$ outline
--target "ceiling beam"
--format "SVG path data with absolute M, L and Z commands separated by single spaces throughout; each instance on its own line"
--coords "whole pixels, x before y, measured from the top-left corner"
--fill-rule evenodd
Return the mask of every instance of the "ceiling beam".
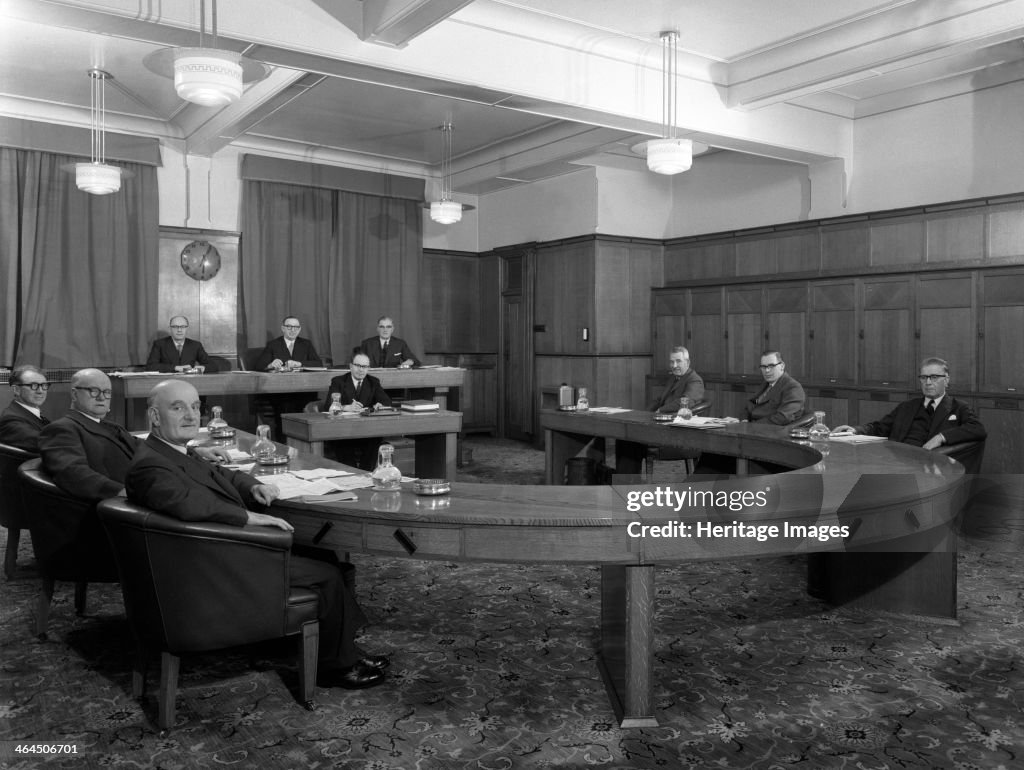
M 962 0 L 919 0 L 745 57 L 730 64 L 728 72 L 728 107 L 753 110 L 842 87 L 886 73 L 950 56 L 958 52 L 958 46 L 978 47 L 998 44 L 1024 35 L 1024 0 L 990 0 L 981 3 Z

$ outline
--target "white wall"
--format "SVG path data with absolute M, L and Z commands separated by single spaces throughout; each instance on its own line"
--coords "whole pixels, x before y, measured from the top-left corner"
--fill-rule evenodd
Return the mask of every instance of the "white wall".
M 594 233 L 597 225 L 597 176 L 595 168 L 587 167 L 578 172 L 511 188 L 479 197 L 480 251 L 487 251 L 498 247 L 534 241 L 546 241 Z
M 850 210 L 856 212 L 869 211 L 1019 192 L 1024 189 L 1024 150 L 1022 132 L 1024 124 L 1024 83 L 1019 82 L 859 120 L 855 124 L 855 154 L 850 189 Z
M 599 166 L 596 171 L 598 190 L 597 231 L 602 234 L 659 239 L 669 237 L 669 225 L 671 221 L 673 178 L 648 171 L 645 164 L 633 171 Z

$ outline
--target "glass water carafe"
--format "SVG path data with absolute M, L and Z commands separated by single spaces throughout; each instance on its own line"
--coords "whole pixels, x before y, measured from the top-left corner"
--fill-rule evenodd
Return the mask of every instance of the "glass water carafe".
M 261 424 L 257 426 L 257 440 L 252 446 L 250 453 L 258 462 L 263 462 L 274 458 L 277 453 L 276 445 L 270 440 L 270 426 Z
M 328 409 L 329 416 L 333 418 L 340 417 L 343 412 L 343 408 L 341 402 L 341 394 L 337 392 L 331 394 L 332 401 Z
M 394 448 L 391 444 L 384 443 L 379 448 L 377 465 L 371 475 L 375 489 L 388 491 L 400 489 L 401 473 L 397 467 L 392 464 Z
M 209 431 L 212 433 L 219 430 L 225 429 L 228 427 L 228 423 L 222 417 L 223 410 L 221 406 L 212 406 L 212 416 L 209 421 L 207 426 Z
M 582 387 L 578 389 L 578 392 L 576 406 L 576 412 L 585 412 L 589 410 L 589 400 L 586 388 Z
M 821 411 L 814 411 L 815 423 L 810 427 L 808 432 L 809 438 L 813 441 L 828 441 L 830 434 L 830 429 L 824 423 L 825 412 Z

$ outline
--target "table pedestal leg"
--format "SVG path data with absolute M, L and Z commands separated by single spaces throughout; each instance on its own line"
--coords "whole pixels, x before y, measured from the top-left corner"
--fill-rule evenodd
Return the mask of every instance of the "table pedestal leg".
M 286 437 L 287 446 L 293 447 L 300 452 L 313 454 L 319 456 L 323 456 L 323 452 L 324 442 L 320 441 L 308 442 L 298 438 L 290 437 Z
M 657 727 L 658 723 L 653 712 L 652 671 L 654 597 L 654 566 L 602 565 L 601 636 L 599 666 L 613 708 L 622 728 L 645 727 Z

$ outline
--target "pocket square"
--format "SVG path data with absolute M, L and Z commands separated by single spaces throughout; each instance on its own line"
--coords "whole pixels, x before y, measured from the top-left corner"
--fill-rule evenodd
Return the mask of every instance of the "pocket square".
M 948 421 L 956 421 L 956 419 L 957 419 L 955 414 L 951 414 L 948 418 Z

